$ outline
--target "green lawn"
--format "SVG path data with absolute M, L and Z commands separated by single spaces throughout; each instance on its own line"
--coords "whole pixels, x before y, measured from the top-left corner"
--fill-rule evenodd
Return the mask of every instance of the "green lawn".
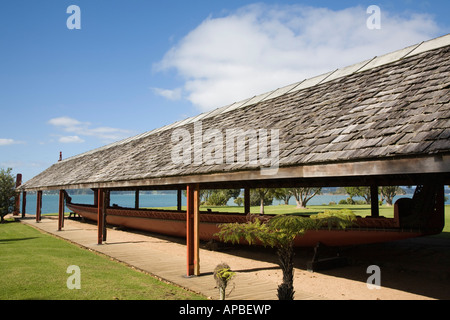
M 0 269 L 2 273 L 0 280 L 0 300 L 50 299 L 61 300 L 111 300 L 115 299 L 126 300 L 163 300 L 204 299 L 206 298 L 175 286 L 164 283 L 144 273 L 134 270 L 127 266 L 52 236 L 20 223 L 11 222 L 0 225 Z M 81 289 L 67 289 L 67 280 L 72 275 L 67 273 L 67 268 L 71 265 L 79 266 L 81 275 Z

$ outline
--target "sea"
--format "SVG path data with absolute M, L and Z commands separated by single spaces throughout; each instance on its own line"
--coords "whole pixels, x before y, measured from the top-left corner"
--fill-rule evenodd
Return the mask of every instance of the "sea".
M 149 194 L 140 194 L 139 201 L 140 207 L 150 208 L 153 207 L 157 208 L 164 207 L 173 207 L 177 205 L 177 193 L 159 193 Z M 110 204 L 116 204 L 120 206 L 134 208 L 135 204 L 135 195 L 130 193 L 121 193 L 115 194 L 113 191 L 110 196 Z M 53 213 L 58 213 L 59 194 L 43 194 L 42 203 L 42 214 Z M 308 202 L 308 205 L 327 205 L 331 202 L 338 204 L 340 200 L 347 199 L 348 195 L 321 194 L 323 195 L 317 195 Z M 94 204 L 94 194 L 78 194 L 76 195 L 70 195 L 73 203 L 86 204 Z M 36 211 L 36 193 L 28 193 L 26 200 L 26 214 L 35 215 Z M 408 195 L 395 196 L 394 203 L 398 198 L 405 197 L 412 198 L 412 195 Z M 284 204 L 285 203 L 274 199 L 272 205 Z M 237 206 L 232 198 L 228 203 L 229 206 Z M 288 204 L 295 205 L 295 199 L 291 198 Z M 186 199 L 183 195 L 182 200 L 182 205 L 186 205 Z M 69 208 L 65 207 L 65 212 L 69 212 Z M 450 205 L 450 199 L 445 202 Z M 360 198 L 355 197 L 354 200 L 358 200 Z

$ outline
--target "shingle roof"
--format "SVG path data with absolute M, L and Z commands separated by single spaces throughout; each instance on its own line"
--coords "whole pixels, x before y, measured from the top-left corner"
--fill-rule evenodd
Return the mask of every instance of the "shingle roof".
M 125 185 L 131 181 L 172 177 L 183 177 L 202 174 L 227 173 L 257 169 L 259 165 L 253 165 L 248 162 L 228 164 L 224 159 L 223 164 L 177 164 L 172 161 L 171 154 L 174 144 L 171 139 L 175 129 L 186 129 L 194 138 L 194 126 L 201 121 L 203 132 L 210 128 L 217 130 L 225 135 L 227 129 L 279 130 L 279 168 L 299 166 L 423 156 L 446 155 L 450 154 L 450 34 L 437 39 L 413 46 L 339 70 L 294 84 L 158 129 L 58 162 L 24 184 L 23 189 L 86 187 L 100 183 L 119 182 Z

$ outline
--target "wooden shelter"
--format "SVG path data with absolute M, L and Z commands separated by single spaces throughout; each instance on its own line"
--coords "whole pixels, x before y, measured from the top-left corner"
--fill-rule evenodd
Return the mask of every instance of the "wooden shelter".
M 60 161 L 19 187 L 23 191 L 60 190 L 60 208 L 64 206 L 64 190 L 90 188 L 96 191 L 95 203 L 98 207 L 98 242 L 102 243 L 107 234 L 103 224 L 109 190 L 177 189 L 181 200 L 181 190 L 187 190 L 187 275 L 199 274 L 198 237 L 199 189 L 245 188 L 247 213 L 249 188 L 301 186 L 371 186 L 373 193 L 373 216 L 377 215 L 377 186 L 434 184 L 439 187 L 443 207 L 444 185 L 450 183 L 450 34 L 382 56 L 377 57 L 257 96 Z M 63 217 L 60 209 L 59 229 L 63 229 Z

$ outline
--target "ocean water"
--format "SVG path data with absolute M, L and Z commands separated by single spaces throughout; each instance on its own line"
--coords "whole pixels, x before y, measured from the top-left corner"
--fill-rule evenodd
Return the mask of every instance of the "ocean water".
M 177 205 L 177 196 L 175 192 L 171 194 L 140 194 L 140 207 L 172 207 Z M 42 201 L 42 213 L 58 213 L 58 203 L 59 196 L 56 194 L 44 194 Z M 312 198 L 308 203 L 308 205 L 317 205 L 328 204 L 331 202 L 339 203 L 340 200 L 349 198 L 347 195 L 326 195 L 318 195 Z M 134 204 L 135 198 L 134 194 L 117 194 L 111 193 L 111 204 L 116 204 L 120 206 L 134 208 Z M 84 194 L 80 195 L 71 195 L 73 203 L 88 204 L 93 204 L 94 198 L 93 194 Z M 31 194 L 27 194 L 26 213 L 32 215 L 36 214 L 36 194 L 29 193 Z M 404 195 L 394 197 L 394 202 L 401 197 L 412 197 L 412 195 Z M 235 206 L 234 199 L 230 199 L 227 205 Z M 275 199 L 272 205 L 277 205 L 283 203 Z M 295 200 L 291 197 L 289 204 L 296 205 Z M 186 199 L 183 195 L 182 200 L 182 205 L 186 205 Z M 445 203 L 450 205 L 450 199 Z M 66 207 L 65 211 L 68 212 L 68 208 Z M 353 198 L 356 200 L 359 198 Z
M 141 194 L 139 199 L 140 207 L 168 207 L 177 205 L 177 196 L 175 192 L 174 194 Z M 42 201 L 42 214 L 51 213 L 58 213 L 59 195 L 55 194 L 43 194 Z M 111 205 L 116 204 L 120 206 L 134 208 L 135 204 L 135 194 L 117 194 L 111 193 L 110 200 Z M 71 195 L 73 203 L 86 204 L 94 204 L 94 194 L 82 194 L 80 195 Z M 36 213 L 36 194 L 27 194 L 26 203 L 26 213 L 33 215 Z M 186 205 L 186 198 L 182 197 L 182 205 Z M 69 210 L 66 206 L 65 211 L 68 212 Z

